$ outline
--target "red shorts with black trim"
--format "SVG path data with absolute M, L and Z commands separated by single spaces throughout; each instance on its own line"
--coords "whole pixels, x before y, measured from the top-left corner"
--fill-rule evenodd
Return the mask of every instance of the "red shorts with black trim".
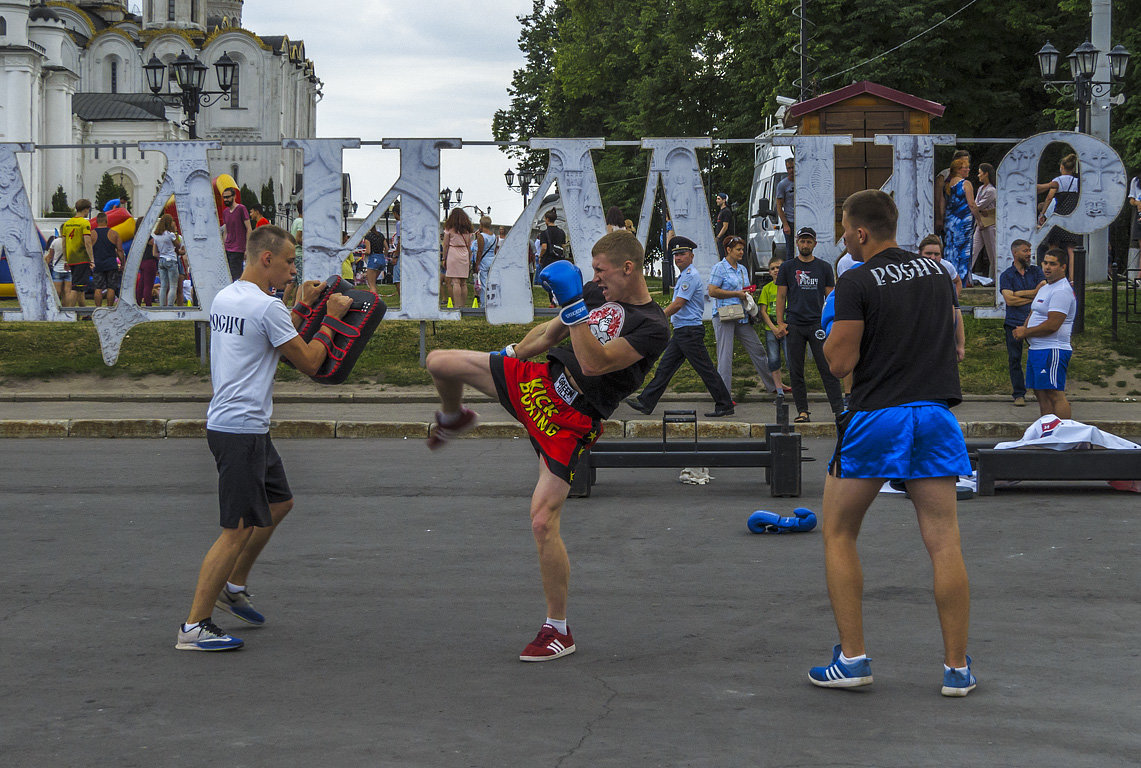
M 572 388 L 560 372 L 552 382 L 550 363 L 536 363 L 493 354 L 490 359 L 491 372 L 501 404 L 525 427 L 532 444 L 551 472 L 568 483 L 572 482 L 575 468 L 582 453 L 596 442 L 602 433 L 601 421 L 575 408 L 571 404 L 584 397 Z

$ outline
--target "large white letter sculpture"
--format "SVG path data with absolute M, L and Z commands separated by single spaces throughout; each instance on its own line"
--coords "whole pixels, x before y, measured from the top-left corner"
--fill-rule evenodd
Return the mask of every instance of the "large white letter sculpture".
M 50 276 L 45 265 L 40 239 L 15 153 L 33 151 L 33 144 L 0 143 L 0 248 L 7 258 L 21 310 L 17 312 L 5 311 L 0 317 L 10 320 L 43 321 L 60 321 L 72 319 L 71 315 L 63 313 Z
M 890 191 L 897 205 L 899 213 L 897 228 L 897 242 L 902 249 L 912 252 L 918 252 L 918 243 L 931 232 L 934 218 L 933 190 L 934 168 L 934 153 L 936 145 L 954 145 L 955 135 L 903 134 L 890 134 L 875 136 L 875 144 L 893 146 L 893 174 L 890 181 Z
M 1006 156 L 997 168 L 996 263 L 996 276 L 1012 264 L 1011 245 L 1015 239 L 1027 239 L 1034 249 L 1055 225 L 1075 234 L 1089 234 L 1108 226 L 1117 216 L 1125 199 L 1126 179 L 1124 165 L 1115 151 L 1099 138 L 1074 132 L 1059 131 L 1039 134 L 1017 144 Z M 1079 157 L 1079 200 L 1073 212 L 1065 215 L 1052 214 L 1041 227 L 1037 227 L 1037 183 L 1040 157 L 1047 146 L 1056 142 L 1068 144 Z M 992 318 L 1005 316 L 1005 305 L 997 279 L 995 289 L 995 308 L 975 310 L 976 317 Z
M 191 272 L 200 306 L 159 310 L 145 310 L 136 306 L 134 289 L 124 290 L 114 309 L 100 308 L 94 311 L 93 318 L 100 340 L 104 360 L 107 365 L 115 365 L 123 338 L 132 327 L 143 322 L 161 320 L 208 320 L 210 307 L 216 293 L 231 282 L 215 211 L 212 184 L 208 171 L 206 151 L 221 149 L 221 143 L 214 141 L 190 142 L 139 142 L 140 150 L 162 152 L 167 158 L 167 171 L 162 185 L 137 231 L 124 270 L 122 286 L 134 286 L 146 243 L 170 195 L 174 197 Z
M 794 221 L 797 229 L 807 226 L 816 230 L 817 244 L 814 255 L 834 265 L 840 254 L 835 229 L 835 147 L 852 145 L 851 135 L 815 135 L 811 136 L 778 136 L 773 138 L 774 144 L 793 146 L 795 158 L 795 204 Z M 795 244 L 788 250 L 795 255 Z

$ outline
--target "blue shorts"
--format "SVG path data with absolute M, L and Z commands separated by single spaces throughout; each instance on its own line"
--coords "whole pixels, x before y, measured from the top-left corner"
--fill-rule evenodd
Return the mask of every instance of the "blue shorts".
M 70 271 L 64 270 L 65 271 L 60 271 L 52 269 L 51 274 L 53 281 L 56 282 L 71 281 L 71 275 Z
M 972 471 L 962 431 L 950 410 L 945 404 L 929 401 L 918 402 L 871 411 L 846 412 L 837 424 L 839 435 L 836 448 L 829 465 L 832 476 L 843 478 L 879 478 L 893 480 L 969 475 Z
M 1072 354 L 1071 350 L 1053 349 L 1029 349 L 1027 355 L 1026 388 L 1036 390 L 1056 390 L 1061 391 L 1065 389 L 1068 365 Z
M 385 269 L 387 261 L 384 255 L 380 254 L 371 254 L 367 257 L 366 266 L 367 269 L 374 270 L 379 272 Z

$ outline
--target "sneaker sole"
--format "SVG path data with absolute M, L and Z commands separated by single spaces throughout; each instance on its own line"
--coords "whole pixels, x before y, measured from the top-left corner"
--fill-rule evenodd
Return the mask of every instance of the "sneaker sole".
M 553 655 L 533 656 L 520 655 L 520 660 L 526 662 L 544 662 L 560 658 L 570 654 L 574 653 L 576 649 L 576 645 L 572 645 Z
M 266 623 L 264 617 L 260 621 L 243 616 L 232 609 L 232 607 L 220 599 L 215 602 L 215 606 L 222 609 L 228 614 L 248 624 L 255 626 L 261 626 Z
M 205 647 L 192 643 L 176 643 L 175 649 L 179 650 L 193 651 L 214 652 L 218 652 L 238 650 L 244 647 L 244 642 L 236 645 L 224 646 L 213 646 Z
M 941 690 L 942 695 L 946 697 L 966 697 L 978 684 L 973 684 L 966 687 L 959 687 L 943 686 Z
M 869 676 L 849 678 L 844 678 L 836 680 L 818 681 L 809 674 L 809 679 L 812 684 L 818 687 L 831 688 L 853 688 L 868 685 L 873 682 L 873 677 Z

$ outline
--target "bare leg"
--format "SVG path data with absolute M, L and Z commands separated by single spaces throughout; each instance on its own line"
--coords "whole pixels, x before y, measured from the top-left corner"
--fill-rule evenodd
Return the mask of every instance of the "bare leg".
M 237 559 L 227 580 L 233 584 L 240 585 L 247 585 L 250 572 L 255 562 L 275 531 L 277 526 L 293 507 L 293 499 L 287 501 L 270 504 L 270 510 L 274 526 L 266 527 L 255 527 Z
M 547 617 L 563 620 L 566 616 L 570 566 L 569 559 L 560 531 L 560 520 L 561 510 L 570 488 L 568 484 L 550 472 L 544 460 L 539 458 L 539 478 L 532 497 L 530 514 L 533 534 L 537 545 L 543 588 L 547 606 Z
M 865 513 L 882 485 L 883 480 L 871 479 L 837 478 L 830 475 L 826 477 L 822 512 L 822 528 L 825 550 L 826 577 L 829 595 L 840 638 L 842 652 L 849 658 L 865 654 L 862 622 L 862 604 L 863 576 L 856 542 Z
M 372 269 L 366 269 L 366 283 L 370 291 L 377 294 L 377 289 L 376 280 L 379 273 L 378 270 Z
M 486 395 L 495 397 L 497 393 L 490 369 L 490 354 L 467 350 L 456 350 L 432 350 L 427 356 L 426 367 L 432 377 L 440 396 L 442 412 L 455 413 L 461 409 L 464 384 L 469 385 Z
M 210 617 L 215 601 L 243 548 L 251 535 L 254 528 L 243 526 L 235 529 L 223 529 L 218 538 L 207 553 L 202 563 L 192 605 L 186 623 L 191 624 Z
M 966 650 L 969 622 L 970 603 L 969 582 L 961 551 L 960 534 L 957 519 L 954 477 L 908 480 L 907 485 L 916 512 L 921 534 L 932 562 L 935 600 L 941 626 L 945 653 L 944 663 L 951 667 L 966 667 Z

